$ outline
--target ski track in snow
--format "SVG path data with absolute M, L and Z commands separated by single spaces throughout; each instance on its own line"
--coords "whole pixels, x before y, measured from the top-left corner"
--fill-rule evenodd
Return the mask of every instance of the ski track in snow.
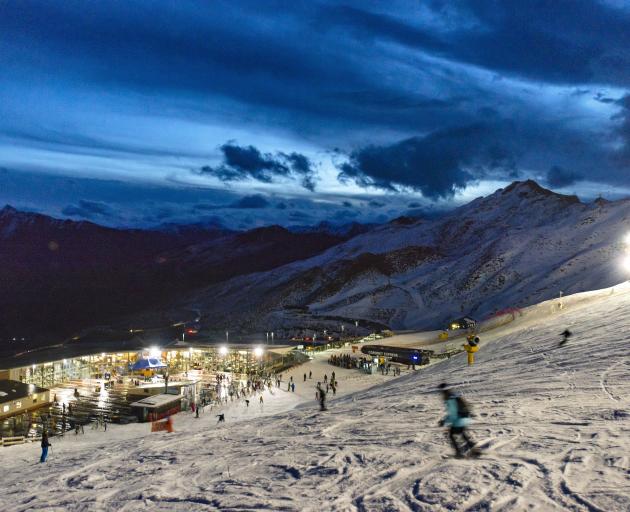
M 555 314 L 546 313 L 483 335 L 475 366 L 468 368 L 465 353 L 399 378 L 366 375 L 325 365 L 324 356 L 292 371 L 299 392 L 267 391 L 263 408 L 233 403 L 225 408 L 227 423 L 216 426 L 216 409 L 195 420 L 189 412 L 174 416 L 176 433 L 148 433 L 149 425 L 112 426 L 106 433 L 87 432 L 85 436 L 54 438 L 51 460 L 43 465 L 35 463 L 40 449 L 35 444 L 0 449 L 2 464 L 0 511 L 81 511 L 104 510 L 137 511 L 255 510 L 354 511 L 511 511 L 515 510 L 630 511 L 630 392 L 628 340 L 630 296 L 624 294 L 595 299 Z M 444 429 L 436 426 L 443 414 L 443 404 L 435 389 L 442 380 L 457 385 L 470 402 L 477 417 L 471 431 L 486 451 L 479 460 L 461 460 L 441 457 L 452 452 Z M 315 382 L 335 370 L 345 395 L 331 400 L 327 412 L 319 413 L 313 397 Z M 574 335 L 564 348 L 558 349 L 559 333 L 569 324 Z M 315 378 L 304 385 L 302 374 L 312 368 Z

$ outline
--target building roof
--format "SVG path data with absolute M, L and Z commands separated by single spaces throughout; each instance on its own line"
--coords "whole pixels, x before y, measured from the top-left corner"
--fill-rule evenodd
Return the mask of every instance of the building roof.
M 39 387 L 33 384 L 26 384 L 19 381 L 11 380 L 0 380 L 0 403 L 8 402 L 14 400 L 28 397 L 33 394 L 48 391 L 47 389 Z
M 160 394 L 145 398 L 136 402 L 130 404 L 131 407 L 140 407 L 144 408 L 151 409 L 157 408 L 171 403 L 175 403 L 183 398 L 181 395 L 164 394 Z
M 165 368 L 167 366 L 159 358 L 149 357 L 147 358 L 139 358 L 133 365 L 131 370 L 140 370 L 161 368 Z

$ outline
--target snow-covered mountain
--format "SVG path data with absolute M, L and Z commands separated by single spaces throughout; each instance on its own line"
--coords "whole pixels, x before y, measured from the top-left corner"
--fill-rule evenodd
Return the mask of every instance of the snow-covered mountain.
M 190 290 L 246 273 L 271 269 L 296 260 L 307 258 L 348 239 L 349 235 L 338 235 L 321 232 L 294 233 L 276 225 L 243 232 L 232 232 L 215 225 L 163 226 L 161 230 L 113 229 L 91 223 L 57 219 L 41 214 L 20 211 L 8 206 L 0 210 L 0 354 L 16 352 L 42 345 L 51 345 L 78 334 L 97 326 L 115 325 L 117 321 L 151 308 L 166 310 L 176 297 L 184 296 Z M 161 317 L 142 327 L 164 326 L 165 318 Z M 182 321 L 180 314 L 172 318 L 176 321 Z
M 571 293 L 613 285 L 628 278 L 620 262 L 624 236 L 630 228 L 630 201 L 581 203 L 577 197 L 556 194 L 531 181 L 517 182 L 486 197 L 479 198 L 435 220 L 407 218 L 376 227 L 309 259 L 298 261 L 269 271 L 238 277 L 204 289 L 193 295 L 187 303 L 201 310 L 207 324 L 220 325 L 239 324 L 248 329 L 295 326 L 338 325 L 340 319 L 362 319 L 393 328 L 438 328 L 449 318 L 467 314 L 481 318 L 508 307 L 521 307 L 565 293 Z

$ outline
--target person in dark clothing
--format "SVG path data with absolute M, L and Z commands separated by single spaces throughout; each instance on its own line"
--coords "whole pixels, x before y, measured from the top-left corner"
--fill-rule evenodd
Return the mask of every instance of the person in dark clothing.
M 309 379 L 313 378 L 312 377 L 312 371 L 309 371 Z
M 572 335 L 572 333 L 567 329 L 560 334 L 564 337 L 563 338 L 559 345 L 560 347 L 564 346 L 567 342 L 569 337 L 573 336 Z
M 249 402 L 250 402 L 247 398 L 245 401 L 246 407 L 249 407 Z
M 326 410 L 325 402 L 326 398 L 326 393 L 322 388 L 320 384 L 318 382 L 317 389 L 317 394 L 320 406 L 320 411 L 322 411 Z
M 304 382 L 306 382 L 307 378 L 307 376 L 305 372 L 304 374 Z
M 221 414 L 217 415 L 218 419 L 217 423 L 224 422 L 225 422 L 225 416 L 224 414 Z
M 475 447 L 475 443 L 472 438 L 468 433 L 466 429 L 470 423 L 470 416 L 469 409 L 465 401 L 450 390 L 444 382 L 439 387 L 445 403 L 446 411 L 446 415 L 440 422 L 440 426 L 449 425 L 449 438 L 456 453 L 456 457 L 462 458 L 467 455 L 478 456 L 481 452 Z M 465 451 L 463 451 L 458 441 L 458 437 L 464 438 L 465 446 Z
M 41 456 L 40 459 L 40 463 L 44 463 L 46 461 L 48 453 L 48 447 L 53 446 L 49 443 L 47 431 L 45 429 L 42 434 L 41 446 L 42 450 Z

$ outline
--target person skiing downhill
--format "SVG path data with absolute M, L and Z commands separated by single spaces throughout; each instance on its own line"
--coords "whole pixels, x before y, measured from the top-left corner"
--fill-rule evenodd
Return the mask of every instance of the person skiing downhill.
M 568 339 L 568 338 L 572 336 L 572 333 L 567 329 L 565 329 L 561 334 L 563 337 L 562 341 L 559 344 L 560 348 L 561 347 L 567 343 Z
M 449 438 L 456 452 L 456 458 L 462 458 L 468 455 L 473 456 L 478 456 L 481 452 L 476 448 L 475 443 L 472 438 L 468 433 L 466 429 L 470 422 L 470 413 L 468 405 L 463 399 L 452 392 L 444 382 L 438 385 L 445 403 L 446 411 L 446 415 L 440 422 L 440 426 L 449 425 Z M 459 437 L 463 438 L 466 444 L 466 451 L 462 451 L 457 439 Z

